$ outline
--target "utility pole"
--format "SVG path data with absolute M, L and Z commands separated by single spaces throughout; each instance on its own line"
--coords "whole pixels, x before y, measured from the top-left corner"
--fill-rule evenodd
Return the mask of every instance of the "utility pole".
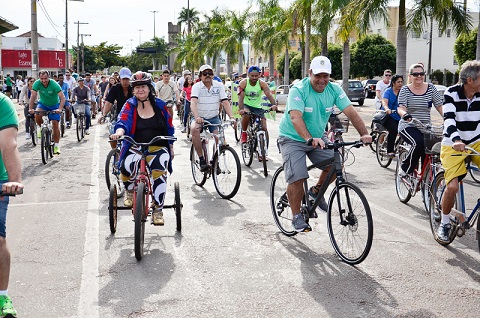
M 187 35 L 190 35 L 191 30 L 190 21 L 190 13 L 189 4 L 189 0 L 187 2 Z
M 80 73 L 80 49 L 79 51 L 80 45 L 79 39 L 80 37 L 80 31 L 79 33 L 80 24 L 88 24 L 88 23 L 77 21 L 78 22 L 74 22 L 74 24 L 77 24 L 77 60 L 76 69 L 77 73 Z
M 154 19 L 154 27 L 153 29 L 154 33 L 153 31 L 154 37 L 153 36 L 154 40 L 156 36 L 155 30 L 156 28 L 155 21 L 156 13 L 160 12 L 158 11 L 157 11 L 153 10 L 155 11 L 151 11 L 149 12 L 153 13 Z
M 139 47 L 141 44 L 141 33 L 143 30 L 142 29 L 138 29 L 139 33 Z
M 92 36 L 89 34 L 80 34 L 81 38 L 82 52 L 82 73 L 81 71 L 82 75 L 85 71 L 84 64 L 85 57 L 84 59 L 84 42 L 83 37 L 86 36 Z
M 31 39 L 32 61 L 32 77 L 37 78 L 38 78 L 38 43 L 37 20 L 37 13 L 36 0 L 31 0 Z

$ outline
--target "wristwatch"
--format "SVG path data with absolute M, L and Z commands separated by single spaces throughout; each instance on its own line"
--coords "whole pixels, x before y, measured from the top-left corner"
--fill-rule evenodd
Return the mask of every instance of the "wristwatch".
M 307 145 L 310 146 L 313 144 L 313 138 L 309 138 L 306 142 Z

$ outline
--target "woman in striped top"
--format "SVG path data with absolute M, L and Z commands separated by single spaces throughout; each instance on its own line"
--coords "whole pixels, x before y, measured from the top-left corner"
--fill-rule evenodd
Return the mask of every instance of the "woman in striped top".
M 423 136 L 422 132 L 418 129 L 412 121 L 412 118 L 416 118 L 424 124 L 431 124 L 431 111 L 432 104 L 443 117 L 442 108 L 442 99 L 439 93 L 433 84 L 424 82 L 425 71 L 421 64 L 413 64 L 409 69 L 409 74 L 410 84 L 403 86 L 399 93 L 398 100 L 399 106 L 397 112 L 402 118 L 399 123 L 398 129 L 402 139 L 412 146 L 402 163 L 402 169 L 401 174 L 405 175 L 412 173 L 421 158 L 423 162 L 425 154 Z

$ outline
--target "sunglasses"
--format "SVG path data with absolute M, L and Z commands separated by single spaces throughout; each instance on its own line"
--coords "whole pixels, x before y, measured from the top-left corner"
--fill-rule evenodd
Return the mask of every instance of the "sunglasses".
M 202 74 L 204 76 L 213 76 L 214 73 L 211 71 L 203 71 Z
M 389 77 L 393 76 L 391 75 L 393 74 L 384 74 L 384 76 Z
M 425 74 L 425 72 L 414 72 L 409 74 L 412 75 L 414 77 L 424 76 Z

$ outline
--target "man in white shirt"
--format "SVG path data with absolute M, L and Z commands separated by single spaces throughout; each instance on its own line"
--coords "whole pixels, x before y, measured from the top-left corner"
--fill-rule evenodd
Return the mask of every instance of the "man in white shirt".
M 386 69 L 383 75 L 383 79 L 377 82 L 376 87 L 376 96 L 375 101 L 376 109 L 383 109 L 381 102 L 383 98 L 383 95 L 385 91 L 390 85 L 390 80 L 392 76 L 392 71 L 388 69 Z
M 76 87 L 77 83 L 75 78 L 71 75 L 70 71 L 66 71 L 65 76 L 64 82 L 65 82 L 69 85 L 69 89 L 72 90 Z
M 156 96 L 167 103 L 167 107 L 170 114 L 173 119 L 173 111 L 172 107 L 175 102 L 178 106 L 180 103 L 180 98 L 178 89 L 176 83 L 170 79 L 170 73 L 168 70 L 164 70 L 162 76 L 162 80 L 157 82 L 155 86 Z M 173 103 L 168 103 L 170 101 Z
M 209 65 L 202 65 L 199 70 L 199 76 L 201 81 L 193 85 L 191 96 L 191 112 L 193 113 L 195 120 L 191 122 L 192 142 L 200 160 L 200 168 L 202 172 L 208 170 L 209 168 L 208 164 L 203 156 L 200 135 L 205 120 L 212 124 L 220 124 L 221 122 L 219 116 L 219 105 L 221 103 L 230 118 L 233 118 L 232 109 L 228 100 L 223 84 L 213 80 L 213 68 Z M 215 134 L 218 129 L 215 126 L 209 126 L 208 129 Z
M 184 72 L 183 70 L 183 76 L 178 80 L 177 84 L 179 92 L 183 92 L 182 91 L 185 81 L 186 77 L 189 75 L 191 75 L 191 72 L 189 70 L 185 70 Z

